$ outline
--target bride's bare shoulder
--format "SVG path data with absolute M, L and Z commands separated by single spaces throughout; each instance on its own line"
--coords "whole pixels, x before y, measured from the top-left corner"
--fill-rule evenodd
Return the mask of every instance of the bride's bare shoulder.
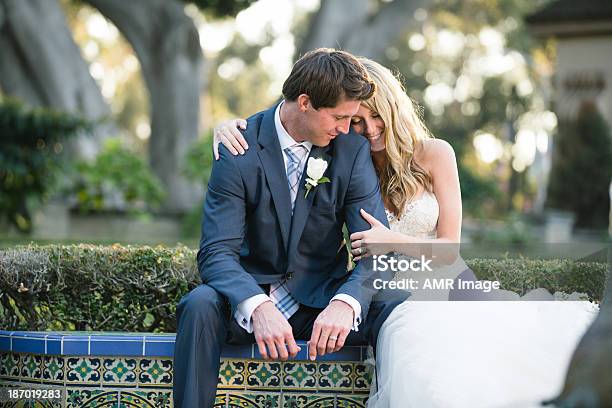
M 440 166 L 446 166 L 450 164 L 454 164 L 456 161 L 454 149 L 452 147 L 447 141 L 440 139 L 432 139 L 422 140 L 415 150 L 415 160 L 425 169 L 431 171 Z

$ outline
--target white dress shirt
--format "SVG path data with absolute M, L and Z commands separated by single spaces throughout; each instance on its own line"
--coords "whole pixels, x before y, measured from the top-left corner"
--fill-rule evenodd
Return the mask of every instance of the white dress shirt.
M 253 333 L 252 320 L 252 315 L 255 309 L 261 304 L 267 301 L 271 301 L 270 297 L 264 294 L 258 294 L 246 299 L 237 306 L 234 316 L 238 324 L 249 333 Z M 282 124 L 280 118 L 280 109 L 284 101 L 277 106 L 275 113 L 275 126 L 279 139 L 281 150 L 283 153 L 285 168 L 287 171 L 288 158 L 285 152 L 286 148 L 294 145 L 297 143 L 288 133 Z M 353 297 L 346 294 L 337 294 L 330 300 L 340 300 L 350 305 L 354 313 L 353 325 L 352 329 L 358 332 L 358 326 L 361 322 L 361 304 Z M 307 141 L 299 143 L 307 149 L 309 155 L 313 144 Z M 302 166 L 304 166 L 307 160 L 303 161 Z

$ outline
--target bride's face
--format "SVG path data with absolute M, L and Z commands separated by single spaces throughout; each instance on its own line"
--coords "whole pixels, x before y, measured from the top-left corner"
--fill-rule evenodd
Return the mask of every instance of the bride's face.
M 370 142 L 371 147 L 371 151 L 381 151 L 385 149 L 385 142 L 384 137 L 385 123 L 377 112 L 373 111 L 366 106 L 360 105 L 359 109 L 356 114 L 352 117 L 351 124 L 355 132 L 359 133 L 366 137 Z

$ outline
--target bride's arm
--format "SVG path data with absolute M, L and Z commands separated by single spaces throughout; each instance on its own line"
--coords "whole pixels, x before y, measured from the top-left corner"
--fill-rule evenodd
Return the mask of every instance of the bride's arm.
M 429 240 L 432 246 L 432 255 L 441 261 L 445 261 L 450 264 L 459 256 L 459 245 L 461 236 L 462 208 L 461 194 L 455 152 L 448 142 L 438 139 L 433 139 L 428 141 L 425 151 L 425 159 L 431 173 L 433 182 L 433 192 L 438 202 L 439 208 L 439 215 L 437 227 L 437 238 Z
M 372 229 L 365 231 L 351 234 L 352 252 L 356 260 L 361 259 L 359 247 L 363 247 L 368 255 L 373 255 L 392 251 L 411 256 L 418 256 L 423 255 L 435 259 L 437 264 L 450 264 L 454 262 L 459 254 L 459 246 L 461 230 L 462 211 L 461 196 L 456 159 L 453 149 L 447 142 L 437 139 L 433 139 L 426 142 L 418 159 L 419 164 L 431 173 L 433 184 L 433 192 L 438 202 L 439 208 L 439 215 L 437 227 L 437 238 L 433 239 L 418 238 L 392 231 L 381 225 L 372 224 Z M 363 216 L 369 221 L 367 212 Z

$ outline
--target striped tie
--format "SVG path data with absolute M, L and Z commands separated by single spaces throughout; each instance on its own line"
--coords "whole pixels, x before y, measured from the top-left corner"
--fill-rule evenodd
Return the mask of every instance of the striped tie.
M 301 145 L 297 144 L 284 149 L 287 159 L 287 175 L 292 207 L 292 212 L 294 207 L 300 180 L 303 172 L 303 162 L 308 152 L 307 148 Z M 293 315 L 299 309 L 299 303 L 291 296 L 285 280 L 270 284 L 270 297 L 277 308 L 287 319 Z
M 295 201 L 299 187 L 299 183 L 303 170 L 303 162 L 308 152 L 306 148 L 303 145 L 297 144 L 284 149 L 287 159 L 287 176 L 292 206 L 292 210 L 295 205 Z

